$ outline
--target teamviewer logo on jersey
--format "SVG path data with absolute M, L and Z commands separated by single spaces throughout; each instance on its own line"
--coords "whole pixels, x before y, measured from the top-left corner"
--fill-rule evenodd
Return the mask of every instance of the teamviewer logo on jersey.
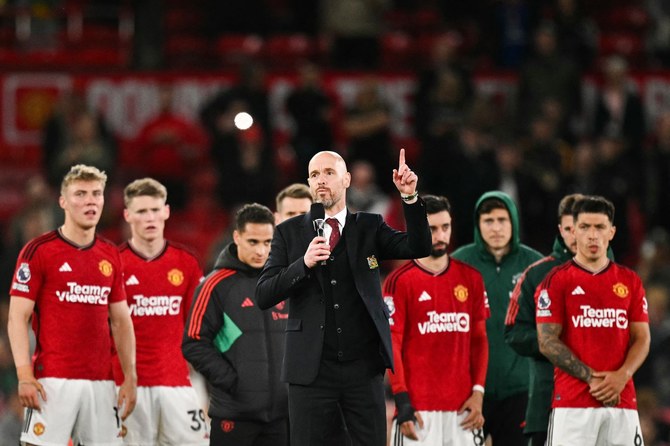
M 72 272 L 72 270 L 70 266 L 66 261 L 65 263 L 63 263 L 59 269 L 59 272 Z

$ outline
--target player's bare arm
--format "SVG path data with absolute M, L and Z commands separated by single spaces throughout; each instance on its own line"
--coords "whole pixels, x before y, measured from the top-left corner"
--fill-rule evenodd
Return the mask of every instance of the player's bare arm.
M 593 373 L 593 377 L 599 379 L 598 383 L 591 387 L 591 393 L 594 398 L 607 404 L 617 400 L 627 383 L 642 364 L 649 352 L 650 338 L 649 325 L 645 322 L 630 322 L 630 343 L 626 358 L 622 366 L 617 371 L 601 371 Z
M 576 357 L 576 356 L 560 339 L 562 328 L 561 324 L 547 323 L 538 323 L 538 342 L 541 353 L 555 365 L 570 375 L 588 383 L 592 379 L 593 370 Z
M 17 370 L 19 399 L 23 407 L 39 410 L 41 409 L 39 397 L 45 402 L 47 397 L 42 385 L 38 382 L 34 375 L 30 357 L 29 332 L 29 326 L 34 307 L 34 301 L 24 298 L 15 296 L 11 296 L 8 317 L 8 332 L 10 344 L 15 365 Z
M 137 380 L 136 367 L 135 338 L 132 321 L 126 301 L 121 301 L 110 304 L 109 311 L 112 333 L 120 362 L 124 375 L 124 380 L 119 390 L 117 405 L 119 409 L 123 408 L 121 414 L 121 418 L 125 420 L 132 412 L 136 403 Z

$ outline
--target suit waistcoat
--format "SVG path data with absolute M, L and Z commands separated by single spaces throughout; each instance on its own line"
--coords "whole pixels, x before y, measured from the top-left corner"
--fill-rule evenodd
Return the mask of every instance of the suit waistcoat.
M 364 358 L 379 354 L 380 339 L 373 322 L 356 288 L 348 259 L 344 234 L 333 251 L 325 272 L 325 327 L 323 353 L 324 359 L 345 361 Z

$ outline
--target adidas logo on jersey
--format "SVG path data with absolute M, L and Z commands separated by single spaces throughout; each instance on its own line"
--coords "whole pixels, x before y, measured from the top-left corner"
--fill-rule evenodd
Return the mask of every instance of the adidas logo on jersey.
M 127 285 L 139 285 L 139 281 L 136 277 L 135 275 L 131 275 L 127 280 L 125 283 Z
M 419 300 L 419 302 L 432 300 L 432 297 L 425 291 L 423 291 L 419 297 L 418 302 Z
M 245 298 L 241 305 L 241 307 L 253 307 L 254 305 L 253 301 L 248 297 L 246 298 Z
M 584 295 L 585 293 L 581 286 L 577 286 L 572 292 L 571 295 Z
M 70 266 L 66 261 L 65 263 L 63 263 L 59 269 L 60 272 L 72 272 L 72 270 Z

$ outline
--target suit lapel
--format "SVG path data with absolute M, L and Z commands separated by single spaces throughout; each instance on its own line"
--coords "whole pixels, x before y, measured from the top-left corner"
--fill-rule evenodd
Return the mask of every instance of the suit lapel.
M 346 247 L 350 268 L 355 276 L 357 271 L 356 262 L 358 239 L 361 236 L 356 226 L 357 220 L 355 214 L 351 213 L 347 211 L 346 223 L 344 229 Z

